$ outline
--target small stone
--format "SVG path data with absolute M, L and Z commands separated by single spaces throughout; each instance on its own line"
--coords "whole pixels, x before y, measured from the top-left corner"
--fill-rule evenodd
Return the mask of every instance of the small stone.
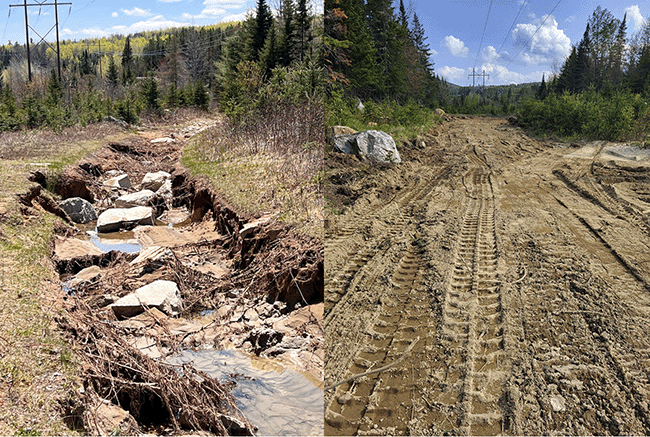
M 560 395 L 554 395 L 556 396 L 551 396 L 549 400 L 551 407 L 554 412 L 562 412 L 566 410 L 566 405 L 564 397 Z
M 127 189 L 132 188 L 132 185 L 128 175 L 127 174 L 123 174 L 112 178 L 104 182 L 104 185 L 112 188 L 116 188 Z

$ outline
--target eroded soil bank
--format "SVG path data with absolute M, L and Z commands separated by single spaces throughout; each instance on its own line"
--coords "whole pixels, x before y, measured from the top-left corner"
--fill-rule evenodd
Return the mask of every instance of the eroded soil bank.
M 145 133 L 105 146 L 78 163 L 63 170 L 54 189 L 62 199 L 81 198 L 91 202 L 102 222 L 102 213 L 123 206 L 125 196 L 143 192 L 147 173 L 166 172 L 169 192 L 159 191 L 143 205 L 152 211 L 151 223 L 121 223 L 109 231 L 96 233 L 98 221 L 83 225 L 73 224 L 43 187 L 52 185 L 47 174 L 34 172 L 31 179 L 40 184 L 18 197 L 26 214 L 42 208 L 62 218 L 56 226 L 52 260 L 62 283 L 60 305 L 65 310 L 58 321 L 69 336 L 84 370 L 79 397 L 70 399 L 65 409 L 72 427 L 81 427 L 90 434 L 153 432 L 158 433 L 183 433 L 202 430 L 220 434 L 251 434 L 258 427 L 242 415 L 232 389 L 242 374 L 220 382 L 187 362 L 171 364 L 168 358 L 188 349 L 236 349 L 249 356 L 266 358 L 276 370 L 284 367 L 300 373 L 317 392 L 323 388 L 323 244 L 273 220 L 273 214 L 253 218 L 237 213 L 206 179 L 192 176 L 179 162 L 185 141 L 206 126 L 195 126 L 185 131 Z M 147 285 L 174 283 L 175 298 L 147 304 L 139 291 Z M 132 295 L 136 304 L 124 309 L 122 303 Z M 125 174 L 130 184 L 122 183 Z
M 537 141 L 500 118 L 455 118 L 431 135 L 401 148 L 402 165 L 376 167 L 339 154 L 326 157 L 329 176 L 325 194 L 332 204 L 326 223 L 325 270 L 326 388 L 349 378 L 353 379 L 326 391 L 325 433 L 329 435 L 400 435 L 647 434 L 650 430 L 650 207 L 647 151 L 625 145 L 600 143 L 564 144 Z

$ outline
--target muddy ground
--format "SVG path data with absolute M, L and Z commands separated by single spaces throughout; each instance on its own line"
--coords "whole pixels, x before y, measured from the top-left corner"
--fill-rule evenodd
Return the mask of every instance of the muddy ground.
M 32 172 L 31 179 L 37 184 L 17 197 L 25 216 L 52 212 L 60 217 L 52 244 L 52 262 L 60 278 L 62 291 L 58 301 L 63 311 L 57 321 L 75 348 L 84 375 L 79 398 L 70 400 L 64 411 L 72 428 L 91 434 L 132 433 L 146 432 L 164 434 L 203 430 L 218 434 L 251 433 L 256 429 L 238 411 L 231 393 L 233 382 L 215 383 L 200 382 L 208 376 L 186 365 L 173 367 L 166 359 L 190 348 L 238 349 L 248 355 L 268 358 L 267 368 L 291 368 L 304 374 L 317 388 L 323 385 L 323 262 L 322 243 L 272 219 L 273 215 L 251 217 L 237 212 L 206 178 L 193 176 L 179 162 L 185 142 L 210 124 L 199 124 L 178 132 L 146 132 L 106 145 L 79 162 L 64 169 L 54 183 L 47 172 Z M 52 186 L 60 198 L 80 197 L 92 202 L 99 213 L 115 206 L 116 197 L 137 191 L 145 173 L 163 171 L 171 174 L 171 196 L 157 199 L 151 205 L 159 218 L 156 226 L 142 226 L 104 234 L 93 232 L 95 224 L 76 225 L 57 207 L 56 198 L 44 189 Z M 182 309 L 179 315 L 145 307 L 142 313 L 129 317 L 115 313 L 110 304 L 156 280 L 174 281 L 180 290 Z M 104 183 L 118 174 L 127 174 L 134 187 L 122 189 L 112 188 Z M 247 375 L 232 375 L 234 381 Z
M 325 433 L 331 435 L 446 434 L 450 435 L 541 434 L 648 434 L 650 430 L 650 161 L 645 152 L 603 142 L 567 144 L 535 140 L 504 120 L 495 118 L 454 118 L 429 135 L 399 149 L 404 161 L 401 165 L 378 167 L 344 155 L 330 154 L 326 157 L 328 210 L 325 251 Z M 338 382 L 366 372 L 370 373 L 329 389 Z

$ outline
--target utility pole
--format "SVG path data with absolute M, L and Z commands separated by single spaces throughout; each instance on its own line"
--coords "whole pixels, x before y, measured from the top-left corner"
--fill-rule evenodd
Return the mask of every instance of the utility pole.
M 29 24 L 28 19 L 28 7 L 55 6 L 55 18 L 56 38 L 56 49 L 52 48 L 57 54 L 58 79 L 61 80 L 61 71 L 60 50 L 59 31 L 58 6 L 63 5 L 73 5 L 69 2 L 63 3 L 59 3 L 58 0 L 54 0 L 54 3 L 38 3 L 38 0 L 33 4 L 28 4 L 26 0 L 24 0 L 24 4 L 10 5 L 8 7 L 23 7 L 25 14 L 26 40 L 29 82 L 32 82 L 32 75 L 29 38 L 29 28 L 30 29 L 38 34 Z M 45 37 L 51 32 L 52 27 L 44 37 L 41 37 L 41 39 L 37 45 L 44 41 Z M 45 41 L 46 44 L 50 44 Z

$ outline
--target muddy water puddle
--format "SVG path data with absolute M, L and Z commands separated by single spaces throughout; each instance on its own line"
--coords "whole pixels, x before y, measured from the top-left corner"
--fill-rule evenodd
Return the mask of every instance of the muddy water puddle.
M 155 231 L 151 232 L 146 231 L 137 233 L 133 230 L 121 230 L 116 232 L 104 233 L 97 232 L 97 221 L 92 221 L 85 224 L 75 224 L 75 227 L 80 231 L 79 238 L 83 240 L 89 241 L 102 252 L 107 253 L 111 251 L 117 251 L 127 253 L 138 253 L 144 246 L 155 245 L 160 242 L 164 246 L 169 246 L 170 241 L 175 240 L 178 235 L 178 231 L 192 224 L 187 210 L 177 210 L 176 209 L 166 211 L 162 218 L 166 220 L 156 219 Z M 143 243 L 143 235 L 149 236 L 144 238 L 145 245 Z M 156 241 L 158 239 L 163 241 Z
M 302 374 L 291 369 L 285 369 L 273 361 L 256 357 L 249 357 L 235 350 L 185 350 L 180 355 L 167 359 L 173 364 L 182 364 L 192 362 L 195 368 L 205 372 L 221 381 L 232 379 L 232 374 L 244 375 L 236 379 L 237 385 L 233 392 L 239 407 L 247 419 L 258 427 L 257 435 L 323 435 L 324 430 L 323 423 L 324 412 L 323 391 Z

